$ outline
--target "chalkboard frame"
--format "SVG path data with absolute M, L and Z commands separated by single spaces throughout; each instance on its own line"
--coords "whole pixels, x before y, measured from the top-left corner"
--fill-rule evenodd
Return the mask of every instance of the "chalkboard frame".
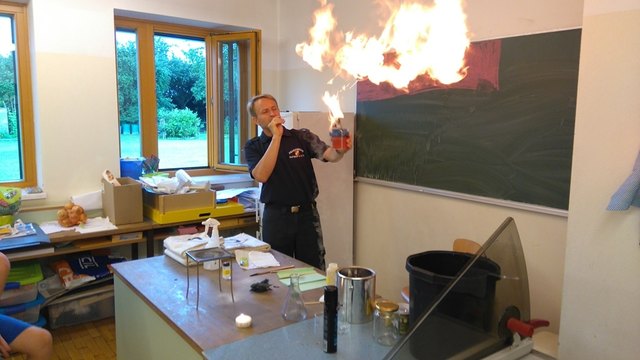
M 422 89 L 413 88 L 409 94 L 400 92 L 384 84 L 377 86 L 364 82 L 358 83 L 356 115 L 356 180 L 380 185 L 563 216 L 567 215 L 573 145 L 581 28 L 512 37 L 473 43 L 470 51 L 499 40 L 499 77 L 491 79 L 491 70 L 479 73 L 473 63 L 469 64 L 469 80 L 461 86 L 446 86 L 421 83 Z M 531 151 L 518 158 L 513 155 L 513 149 Z M 488 172 L 488 177 L 473 179 L 474 172 Z M 523 163 L 535 164 L 534 171 L 520 168 Z M 496 150 L 484 145 L 494 142 L 502 145 Z M 429 109 L 429 116 L 417 113 L 421 108 Z M 456 152 L 467 159 L 446 156 Z M 480 58 L 483 67 L 487 67 L 488 58 Z M 534 144 L 528 150 L 521 145 L 527 142 Z M 495 55 L 496 50 L 490 46 L 489 57 Z M 527 139 L 530 128 L 535 140 Z M 459 180 L 464 186 L 449 186 Z M 457 168 L 454 162 L 465 163 Z M 526 137 L 517 132 L 524 129 Z M 433 121 L 434 114 L 442 116 Z M 422 149 L 427 155 L 421 153 L 415 149 Z M 441 169 L 446 175 L 437 174 Z

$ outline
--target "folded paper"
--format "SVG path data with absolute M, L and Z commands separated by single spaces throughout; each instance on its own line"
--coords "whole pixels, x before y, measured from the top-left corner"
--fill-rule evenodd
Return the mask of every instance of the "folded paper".
M 235 251 L 236 260 L 240 267 L 244 269 L 248 269 L 265 268 L 276 266 L 280 266 L 280 264 L 271 253 L 267 252 L 256 251 L 240 250 L 240 249 Z

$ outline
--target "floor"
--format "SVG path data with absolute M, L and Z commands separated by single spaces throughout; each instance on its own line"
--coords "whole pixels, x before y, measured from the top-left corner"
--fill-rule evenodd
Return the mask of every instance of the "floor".
M 105 319 L 73 326 L 63 327 L 51 330 L 53 336 L 54 354 L 51 360 L 62 359 L 82 360 L 107 359 L 116 359 L 115 321 L 113 316 Z M 27 358 L 21 355 L 14 355 L 8 359 L 17 360 L 22 360 Z

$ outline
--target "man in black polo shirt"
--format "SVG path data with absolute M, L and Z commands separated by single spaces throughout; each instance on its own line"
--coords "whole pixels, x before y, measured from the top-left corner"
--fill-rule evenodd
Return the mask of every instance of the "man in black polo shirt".
M 315 158 L 323 161 L 338 162 L 347 150 L 337 150 L 327 145 L 315 134 L 306 129 L 286 129 L 276 100 L 273 96 L 264 93 L 249 100 L 247 109 L 253 121 L 262 128 L 262 134 L 248 141 L 244 148 L 250 175 L 262 184 L 261 201 L 266 205 L 262 220 L 262 239 L 276 250 L 321 269 L 325 269 L 324 250 L 320 220 L 315 201 L 319 191 L 311 160 Z M 351 144 L 349 139 L 347 143 L 349 149 Z

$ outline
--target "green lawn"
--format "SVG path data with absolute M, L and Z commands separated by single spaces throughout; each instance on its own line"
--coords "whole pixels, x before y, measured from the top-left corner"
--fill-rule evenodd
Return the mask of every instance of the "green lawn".
M 205 134 L 195 139 L 179 140 L 181 139 L 167 139 L 159 141 L 160 157 L 160 166 L 163 168 L 181 168 L 200 167 L 207 166 L 207 142 Z M 0 144 L 0 182 L 12 181 L 20 178 L 20 168 L 18 146 L 18 140 L 1 139 Z M 122 154 L 139 154 L 140 149 L 139 140 L 139 135 L 121 135 Z M 239 147 L 235 150 L 239 153 Z
M 17 139 L 0 139 L 0 182 L 4 182 L 20 178 L 20 167 L 18 147 L 18 143 Z
M 159 148 L 160 168 L 179 168 L 200 167 L 207 166 L 207 144 L 206 135 L 202 135 L 195 139 L 161 139 L 158 144 Z M 130 135 L 126 134 L 121 134 L 121 152 L 122 156 L 138 157 L 140 153 L 139 134 Z

